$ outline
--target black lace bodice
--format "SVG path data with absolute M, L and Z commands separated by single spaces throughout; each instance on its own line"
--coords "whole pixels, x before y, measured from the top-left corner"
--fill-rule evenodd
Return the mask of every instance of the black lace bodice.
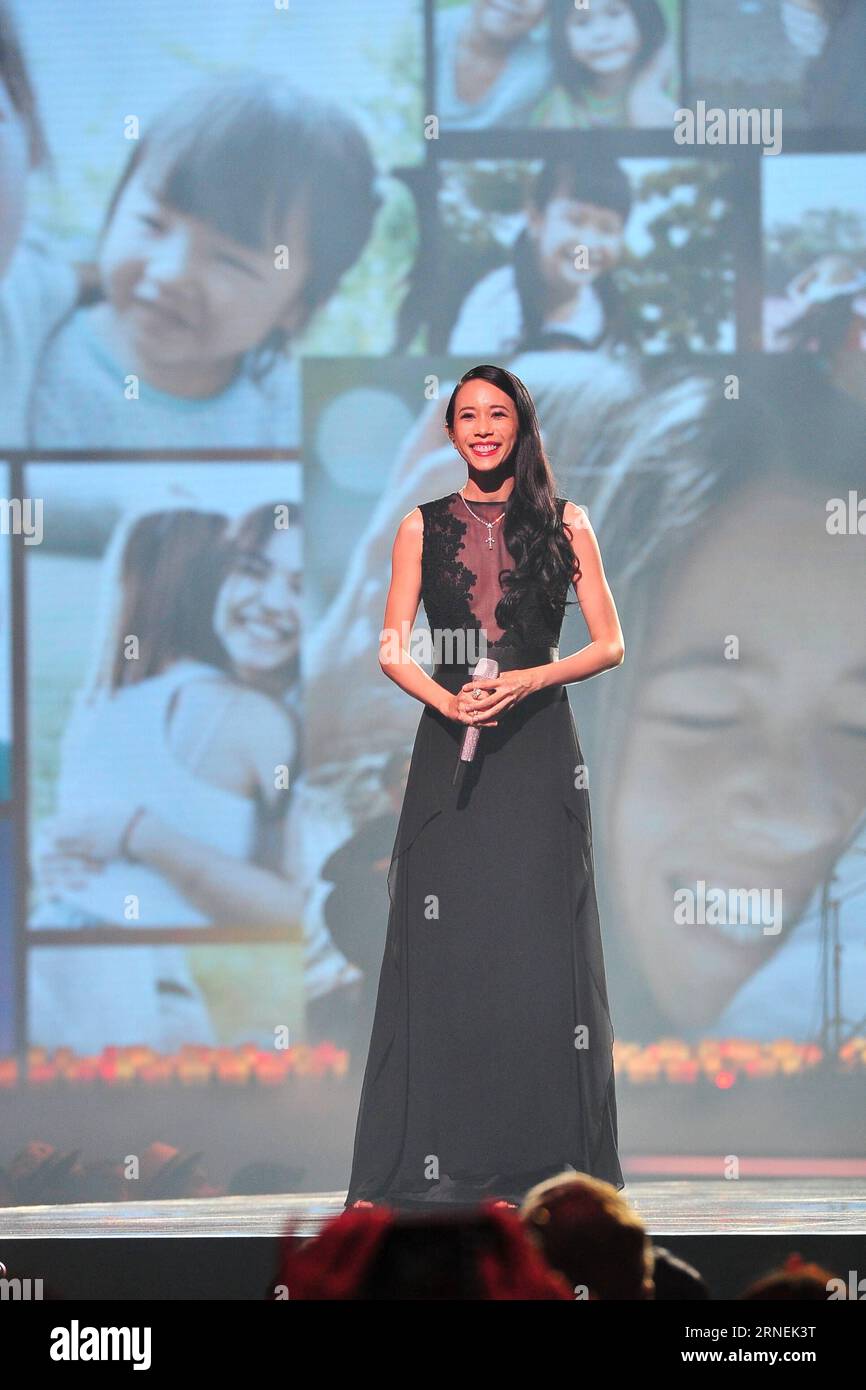
M 541 649 L 558 647 L 562 622 L 554 629 L 533 595 L 525 595 L 520 610 L 520 628 L 503 629 L 496 620 L 496 608 L 504 592 L 500 576 L 515 567 L 504 541 L 505 503 L 473 501 L 469 503 L 478 520 L 471 515 L 459 493 L 454 493 L 420 505 L 424 521 L 422 560 L 422 600 L 431 632 L 482 631 L 490 654 L 495 656 L 498 648 Z M 566 499 L 556 498 L 558 518 L 561 525 Z M 567 582 L 557 599 L 564 603 L 568 587 Z M 492 531 L 484 523 L 490 520 Z

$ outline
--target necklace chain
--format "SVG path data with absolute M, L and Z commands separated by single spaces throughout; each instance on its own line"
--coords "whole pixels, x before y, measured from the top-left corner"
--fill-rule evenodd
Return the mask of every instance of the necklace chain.
M 474 519 L 487 527 L 488 535 L 486 543 L 491 550 L 494 544 L 493 537 L 493 526 L 499 522 L 505 516 L 505 510 L 492 522 L 487 521 L 477 515 L 471 508 L 465 498 L 462 488 L 458 494 L 462 499 L 467 510 Z

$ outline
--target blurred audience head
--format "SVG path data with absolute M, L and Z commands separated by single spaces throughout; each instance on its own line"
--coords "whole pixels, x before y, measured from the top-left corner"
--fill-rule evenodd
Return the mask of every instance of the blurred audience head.
M 550 1270 L 514 1214 L 487 1205 L 466 1213 L 403 1216 L 383 1207 L 349 1210 L 332 1220 L 317 1237 L 298 1248 L 287 1238 L 277 1287 L 291 1300 L 571 1300 L 571 1291 L 561 1276 Z
M 641 1219 L 612 1185 L 584 1174 L 565 1172 L 533 1187 L 525 1197 L 520 1214 L 551 1267 L 563 1273 L 577 1298 L 608 1300 L 648 1299 L 653 1297 L 653 1249 Z
M 831 1284 L 839 1282 L 831 1272 L 818 1264 L 805 1262 L 799 1254 L 792 1253 L 781 1268 L 774 1270 L 755 1281 L 739 1296 L 740 1301 L 828 1301 Z

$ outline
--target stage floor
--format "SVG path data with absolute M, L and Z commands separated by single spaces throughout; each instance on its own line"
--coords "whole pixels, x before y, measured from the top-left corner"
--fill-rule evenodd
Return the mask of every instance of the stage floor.
M 861 1178 L 776 1179 L 638 1181 L 628 1183 L 623 1194 L 641 1215 L 654 1240 L 667 1236 L 807 1234 L 866 1235 L 866 1185 Z M 0 1208 L 0 1239 L 93 1239 L 239 1237 L 275 1237 L 290 1229 L 296 1237 L 314 1235 L 328 1218 L 343 1210 L 344 1193 L 335 1192 L 96 1204 Z

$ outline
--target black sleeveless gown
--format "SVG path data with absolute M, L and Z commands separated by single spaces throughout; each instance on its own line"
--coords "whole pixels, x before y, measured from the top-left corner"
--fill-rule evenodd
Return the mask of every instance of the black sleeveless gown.
M 426 706 L 421 714 L 388 877 L 390 916 L 357 1123 L 347 1207 L 360 1198 L 405 1209 L 470 1204 L 491 1197 L 519 1201 L 531 1185 L 570 1167 L 624 1187 L 618 1152 L 611 1024 L 595 888 L 590 809 L 582 754 L 565 687 L 559 684 L 530 695 L 481 732 L 477 755 L 462 783 L 451 784 L 465 727 Z M 486 634 L 486 652 L 506 671 L 557 660 L 558 637 L 532 602 L 524 603 L 520 637 L 495 623 L 501 571 L 514 566 L 503 539 L 504 520 L 494 526 L 491 550 L 486 526 L 471 517 L 458 493 L 423 504 L 422 599 L 432 634 Z M 453 692 L 470 678 L 477 647 L 451 649 L 443 639 L 432 676 Z M 470 503 L 477 516 L 495 520 L 504 503 Z M 557 498 L 557 524 L 561 525 L 565 499 Z

